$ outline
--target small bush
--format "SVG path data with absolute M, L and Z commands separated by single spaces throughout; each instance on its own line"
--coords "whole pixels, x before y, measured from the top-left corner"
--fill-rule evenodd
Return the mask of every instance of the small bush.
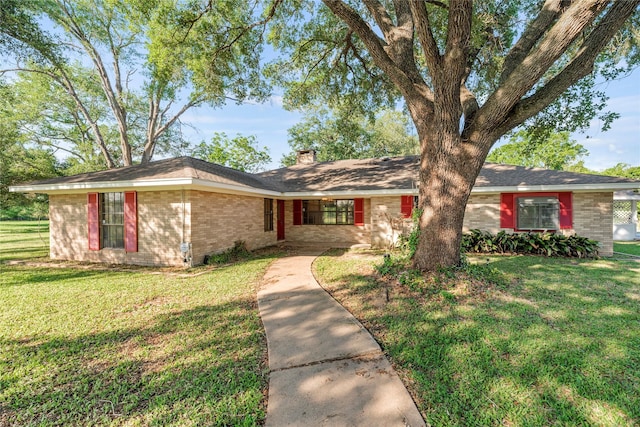
M 407 253 L 408 258 L 413 258 L 414 255 L 417 249 L 418 244 L 420 235 L 419 219 L 420 219 L 422 213 L 422 209 L 414 209 L 412 215 L 412 219 L 413 225 L 410 232 L 407 234 L 401 234 L 398 247 Z
M 211 265 L 215 265 L 226 264 L 250 258 L 252 253 L 247 249 L 246 244 L 244 241 L 239 240 L 234 242 L 234 246 L 230 248 L 223 252 L 206 256 L 204 262 L 206 264 Z
M 547 233 L 508 233 L 501 231 L 495 235 L 485 231 L 475 229 L 462 236 L 462 251 L 472 253 L 531 254 L 552 257 L 596 258 L 598 254 L 599 242 L 580 236 L 565 236 L 561 234 Z

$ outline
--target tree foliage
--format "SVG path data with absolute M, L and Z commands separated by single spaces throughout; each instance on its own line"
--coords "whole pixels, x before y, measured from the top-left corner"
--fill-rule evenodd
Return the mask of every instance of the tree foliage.
M 256 137 L 252 135 L 246 136 L 238 134 L 234 138 L 230 138 L 224 133 L 215 133 L 210 143 L 201 142 L 193 151 L 192 155 L 203 160 L 218 164 L 242 171 L 252 173 L 263 171 L 267 165 L 272 161 L 267 148 L 260 149 L 257 145 Z
M 15 184 L 55 177 L 61 175 L 61 169 L 52 151 L 36 148 L 26 148 L 24 139 L 19 130 L 17 122 L 9 119 L 7 106 L 17 101 L 0 80 L 0 210 L 3 218 L 11 218 L 16 215 L 26 212 L 36 212 L 36 216 L 43 217 L 47 215 L 47 197 L 43 195 L 27 195 L 19 193 L 9 193 L 8 187 Z
M 427 270 L 458 264 L 465 206 L 476 178 L 493 144 L 501 137 L 516 128 L 526 125 L 543 130 L 571 131 L 585 126 L 595 116 L 601 113 L 606 97 L 595 90 L 596 78 L 610 79 L 623 75 L 638 64 L 638 0 L 617 1 L 593 0 L 570 2 L 559 0 L 479 1 L 463 0 L 434 1 L 326 0 L 322 3 L 300 0 L 283 6 L 270 34 L 270 40 L 284 55 L 270 70 L 271 75 L 286 88 L 286 106 L 299 107 L 310 104 L 347 105 L 353 111 L 376 111 L 380 105 L 393 105 L 401 97 L 412 118 L 420 141 L 420 204 L 424 209 L 419 223 L 421 235 L 414 261 L 416 267 Z M 604 124 L 614 117 L 605 112 Z
M 90 129 L 92 142 L 97 146 L 107 166 L 130 165 L 137 158 L 144 163 L 152 159 L 157 150 L 170 150 L 174 138 L 181 144 L 178 127 L 180 118 L 189 108 L 207 103 L 214 106 L 223 105 L 229 97 L 239 102 L 247 98 L 263 99 L 269 90 L 257 73 L 262 44 L 262 28 L 266 20 L 257 0 L 210 2 L 203 4 L 192 2 L 175 3 L 169 0 L 43 0 L 31 1 L 8 0 L 0 2 L 0 30 L 3 47 L 7 48 L 15 65 L 4 70 L 41 74 L 73 103 L 83 127 Z M 87 97 L 83 86 L 88 82 L 99 85 L 101 98 Z M 116 149 L 111 145 L 112 135 L 102 134 L 105 127 L 116 131 L 118 145 Z M 101 102 L 100 113 L 94 108 L 97 100 Z
M 331 161 L 343 159 L 370 158 L 387 156 L 414 155 L 418 153 L 418 144 L 417 137 L 411 133 L 411 125 L 407 116 L 401 112 L 392 110 L 383 110 L 372 119 L 369 115 L 356 114 L 349 112 L 336 110 L 330 111 L 325 108 L 316 108 L 307 110 L 301 122 L 289 129 L 289 142 L 292 152 L 284 156 L 281 162 L 286 166 L 294 164 L 296 160 L 296 152 L 300 150 L 311 149 L 316 151 L 318 161 Z
M 621 177 L 633 179 L 640 180 L 640 166 L 632 166 L 628 164 L 624 163 L 619 163 L 613 167 L 603 170 L 600 174 L 604 175 Z
M 568 132 L 559 132 L 551 134 L 544 140 L 539 140 L 535 134 L 522 130 L 513 135 L 508 143 L 495 148 L 489 153 L 487 160 L 492 162 L 530 167 L 536 167 L 557 170 L 568 170 L 579 166 L 583 158 L 588 155 L 588 151 L 582 145 L 571 139 Z

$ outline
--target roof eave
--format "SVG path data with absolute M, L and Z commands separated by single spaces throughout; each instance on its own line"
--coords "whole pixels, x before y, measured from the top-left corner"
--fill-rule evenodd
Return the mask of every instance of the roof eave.
M 110 182 L 110 181 L 82 183 L 21 185 L 11 186 L 9 192 L 40 193 L 53 195 L 58 194 L 65 194 L 84 193 L 92 191 L 108 191 L 112 192 L 129 190 L 146 191 L 174 190 L 185 189 L 246 195 L 270 195 L 276 197 L 280 196 L 280 192 L 246 186 L 222 183 L 194 178 L 174 178 L 170 179 L 137 180 Z
M 528 185 L 506 186 L 477 186 L 472 189 L 472 194 L 493 193 L 516 192 L 554 192 L 563 191 L 582 192 L 613 191 L 636 189 L 639 187 L 640 183 L 626 182 L 628 183 L 611 183 L 589 184 L 570 184 L 548 185 Z
M 151 191 L 185 189 L 234 194 L 260 196 L 267 196 L 286 199 L 323 197 L 390 196 L 413 194 L 418 194 L 418 188 L 394 189 L 323 191 L 319 190 L 305 191 L 292 191 L 282 192 L 247 186 L 222 183 L 194 178 L 174 178 L 170 179 L 138 180 L 112 182 L 108 181 L 83 183 L 18 185 L 9 187 L 9 191 L 14 192 L 57 194 L 85 193 L 91 191 L 124 191 L 128 190 Z M 543 185 L 495 186 L 477 186 L 472 189 L 472 194 L 480 194 L 514 192 L 555 192 L 562 191 L 585 192 L 632 190 L 640 187 L 639 183 L 629 182 L 627 183 L 577 184 Z
M 395 196 L 411 194 L 418 194 L 418 190 L 414 188 L 415 189 L 393 189 L 371 190 L 350 190 L 328 191 L 315 190 L 309 191 L 299 191 L 301 192 L 291 191 L 282 193 L 281 197 L 288 199 L 313 198 L 320 197 L 331 197 L 335 198 L 339 197 L 370 196 Z

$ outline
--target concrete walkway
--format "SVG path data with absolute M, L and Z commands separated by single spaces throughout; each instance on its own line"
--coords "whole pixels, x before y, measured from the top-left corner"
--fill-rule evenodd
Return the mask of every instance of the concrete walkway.
M 323 249 L 300 249 L 297 255 L 278 260 L 271 265 L 265 275 L 263 287 L 258 293 L 258 305 L 267 336 L 270 377 L 266 426 L 425 426 L 424 422 L 409 394 L 376 342 L 358 321 L 317 284 L 311 272 L 311 263 Z

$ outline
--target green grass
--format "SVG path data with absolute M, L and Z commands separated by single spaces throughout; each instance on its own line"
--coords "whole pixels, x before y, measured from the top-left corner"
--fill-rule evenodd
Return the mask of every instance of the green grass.
M 636 256 L 640 256 L 640 241 L 629 241 L 627 242 L 614 242 L 614 252 L 617 252 Z
M 37 267 L 25 265 L 2 265 L 0 279 L 0 425 L 78 426 L 260 425 L 264 420 L 268 379 L 266 343 L 256 305 L 255 292 L 266 268 L 276 255 L 271 255 L 216 269 L 199 268 L 196 275 L 178 271 L 156 271 L 152 269 L 62 268 Z
M 16 259 L 29 259 L 47 257 L 49 252 L 49 221 L 0 221 L 0 262 Z
M 630 426 L 640 424 L 640 265 L 636 262 L 601 260 L 593 261 L 529 257 L 470 257 L 471 262 L 489 265 L 474 267 L 476 280 L 464 275 L 440 274 L 425 283 L 405 274 L 402 285 L 396 280 L 386 283 L 376 279 L 372 265 L 382 263 L 382 257 L 333 250 L 315 262 L 314 269 L 324 286 L 372 332 L 403 377 L 428 424 L 442 426 L 495 425 L 577 425 Z M 477 277 L 493 280 L 491 285 Z

